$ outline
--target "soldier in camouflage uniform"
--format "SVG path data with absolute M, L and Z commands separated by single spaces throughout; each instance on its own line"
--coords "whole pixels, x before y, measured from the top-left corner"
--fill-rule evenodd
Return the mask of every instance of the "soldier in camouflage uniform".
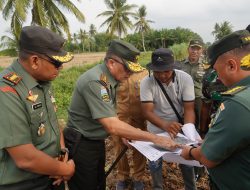
M 186 73 L 190 74 L 194 82 L 195 92 L 195 108 L 196 120 L 195 124 L 197 129 L 199 128 L 200 115 L 202 91 L 202 80 L 203 76 L 205 73 L 205 66 L 203 62 L 202 56 L 203 50 L 203 43 L 201 40 L 197 39 L 192 39 L 189 44 L 188 49 L 188 57 L 180 63 L 181 70 L 185 71 Z
M 209 124 L 211 119 L 217 110 L 221 102 L 222 98 L 220 94 L 222 92 L 226 91 L 227 87 L 223 85 L 223 84 L 218 78 L 216 71 L 212 68 L 211 67 L 207 69 L 202 81 L 202 95 L 203 93 L 202 101 L 200 119 L 200 134 L 202 138 L 204 138 L 206 133 L 207 133 Z

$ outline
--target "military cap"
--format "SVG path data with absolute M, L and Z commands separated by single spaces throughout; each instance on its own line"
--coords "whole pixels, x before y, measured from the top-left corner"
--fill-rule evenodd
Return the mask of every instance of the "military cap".
M 111 41 L 108 48 L 108 52 L 109 52 L 117 56 L 122 59 L 124 64 L 130 71 L 135 72 L 139 72 L 143 70 L 143 68 L 138 62 L 140 51 L 131 44 L 121 40 L 115 39 Z
M 190 39 L 189 46 L 192 47 L 197 46 L 201 48 L 202 48 L 204 44 L 203 43 L 200 39 L 192 39 L 191 41 Z
M 71 53 L 67 52 L 63 49 L 63 45 L 65 41 L 61 36 L 44 27 L 38 26 L 25 26 L 27 27 L 23 27 L 20 35 L 19 46 L 20 50 L 27 51 L 25 52 L 37 53 L 48 56 L 50 58 L 55 61 L 54 64 L 56 64 L 56 62 L 63 63 L 68 62 L 73 59 L 73 55 Z
M 156 49 L 152 54 L 151 58 L 151 62 L 146 65 L 147 69 L 155 71 L 166 71 L 170 70 L 177 69 L 179 68 L 177 64 L 174 59 L 174 55 L 172 51 L 170 49 L 164 48 L 158 48 L 160 49 Z
M 227 52 L 236 48 L 239 48 L 245 45 L 250 44 L 250 34 L 248 30 L 238 30 L 240 31 L 236 31 L 224 37 L 220 40 L 217 41 L 209 47 L 207 51 L 208 59 L 208 63 L 212 65 L 213 66 L 219 56 Z

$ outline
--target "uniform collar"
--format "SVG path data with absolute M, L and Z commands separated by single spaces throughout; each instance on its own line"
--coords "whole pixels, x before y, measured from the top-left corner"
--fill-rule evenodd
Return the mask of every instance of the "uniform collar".
M 232 87 L 241 86 L 250 86 L 250 76 L 249 76 L 245 78 L 233 85 Z
M 109 82 L 112 87 L 113 87 L 117 86 L 118 82 L 119 81 L 115 80 L 116 79 L 112 76 L 105 63 L 102 63 L 100 66 L 102 71 L 104 72 L 102 73 L 105 73 Z
M 22 77 L 22 80 L 25 85 L 28 89 L 29 90 L 37 86 L 41 86 L 41 84 L 40 84 L 25 70 L 18 60 L 16 60 L 12 65 L 12 67 L 13 71 L 21 77 Z M 47 82 L 46 83 L 47 85 Z

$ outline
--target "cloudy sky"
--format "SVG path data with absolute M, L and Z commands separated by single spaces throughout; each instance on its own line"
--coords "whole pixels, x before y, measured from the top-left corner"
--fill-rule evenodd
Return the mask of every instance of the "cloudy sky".
M 147 19 L 155 21 L 151 26 L 154 29 L 158 29 L 165 28 L 169 29 L 179 27 L 188 28 L 197 33 L 202 37 L 205 42 L 214 42 L 214 37 L 211 33 L 216 22 L 217 23 L 221 23 L 225 21 L 229 21 L 233 27 L 233 30 L 237 30 L 245 28 L 250 22 L 249 0 L 127 0 L 127 4 L 145 5 L 147 9 Z M 75 17 L 65 12 L 70 23 L 70 32 L 77 32 L 81 28 L 88 31 L 90 24 L 94 24 L 99 32 L 101 31 L 105 31 L 106 27 L 101 29 L 100 26 L 103 23 L 104 19 L 96 16 L 107 9 L 103 0 L 81 0 L 81 4 L 77 0 L 72 0 L 83 13 L 86 19 L 85 23 L 78 23 Z M 9 28 L 9 23 L 4 21 L 1 15 L 0 20 L 0 36 L 4 35 Z M 28 25 L 29 21 L 24 25 Z

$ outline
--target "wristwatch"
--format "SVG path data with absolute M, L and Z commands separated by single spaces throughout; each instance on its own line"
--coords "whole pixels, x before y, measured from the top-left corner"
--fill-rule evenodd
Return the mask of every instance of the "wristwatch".
M 197 147 L 192 147 L 189 149 L 189 153 L 188 153 L 190 158 L 194 160 L 196 159 L 192 156 L 192 150 L 196 148 Z

